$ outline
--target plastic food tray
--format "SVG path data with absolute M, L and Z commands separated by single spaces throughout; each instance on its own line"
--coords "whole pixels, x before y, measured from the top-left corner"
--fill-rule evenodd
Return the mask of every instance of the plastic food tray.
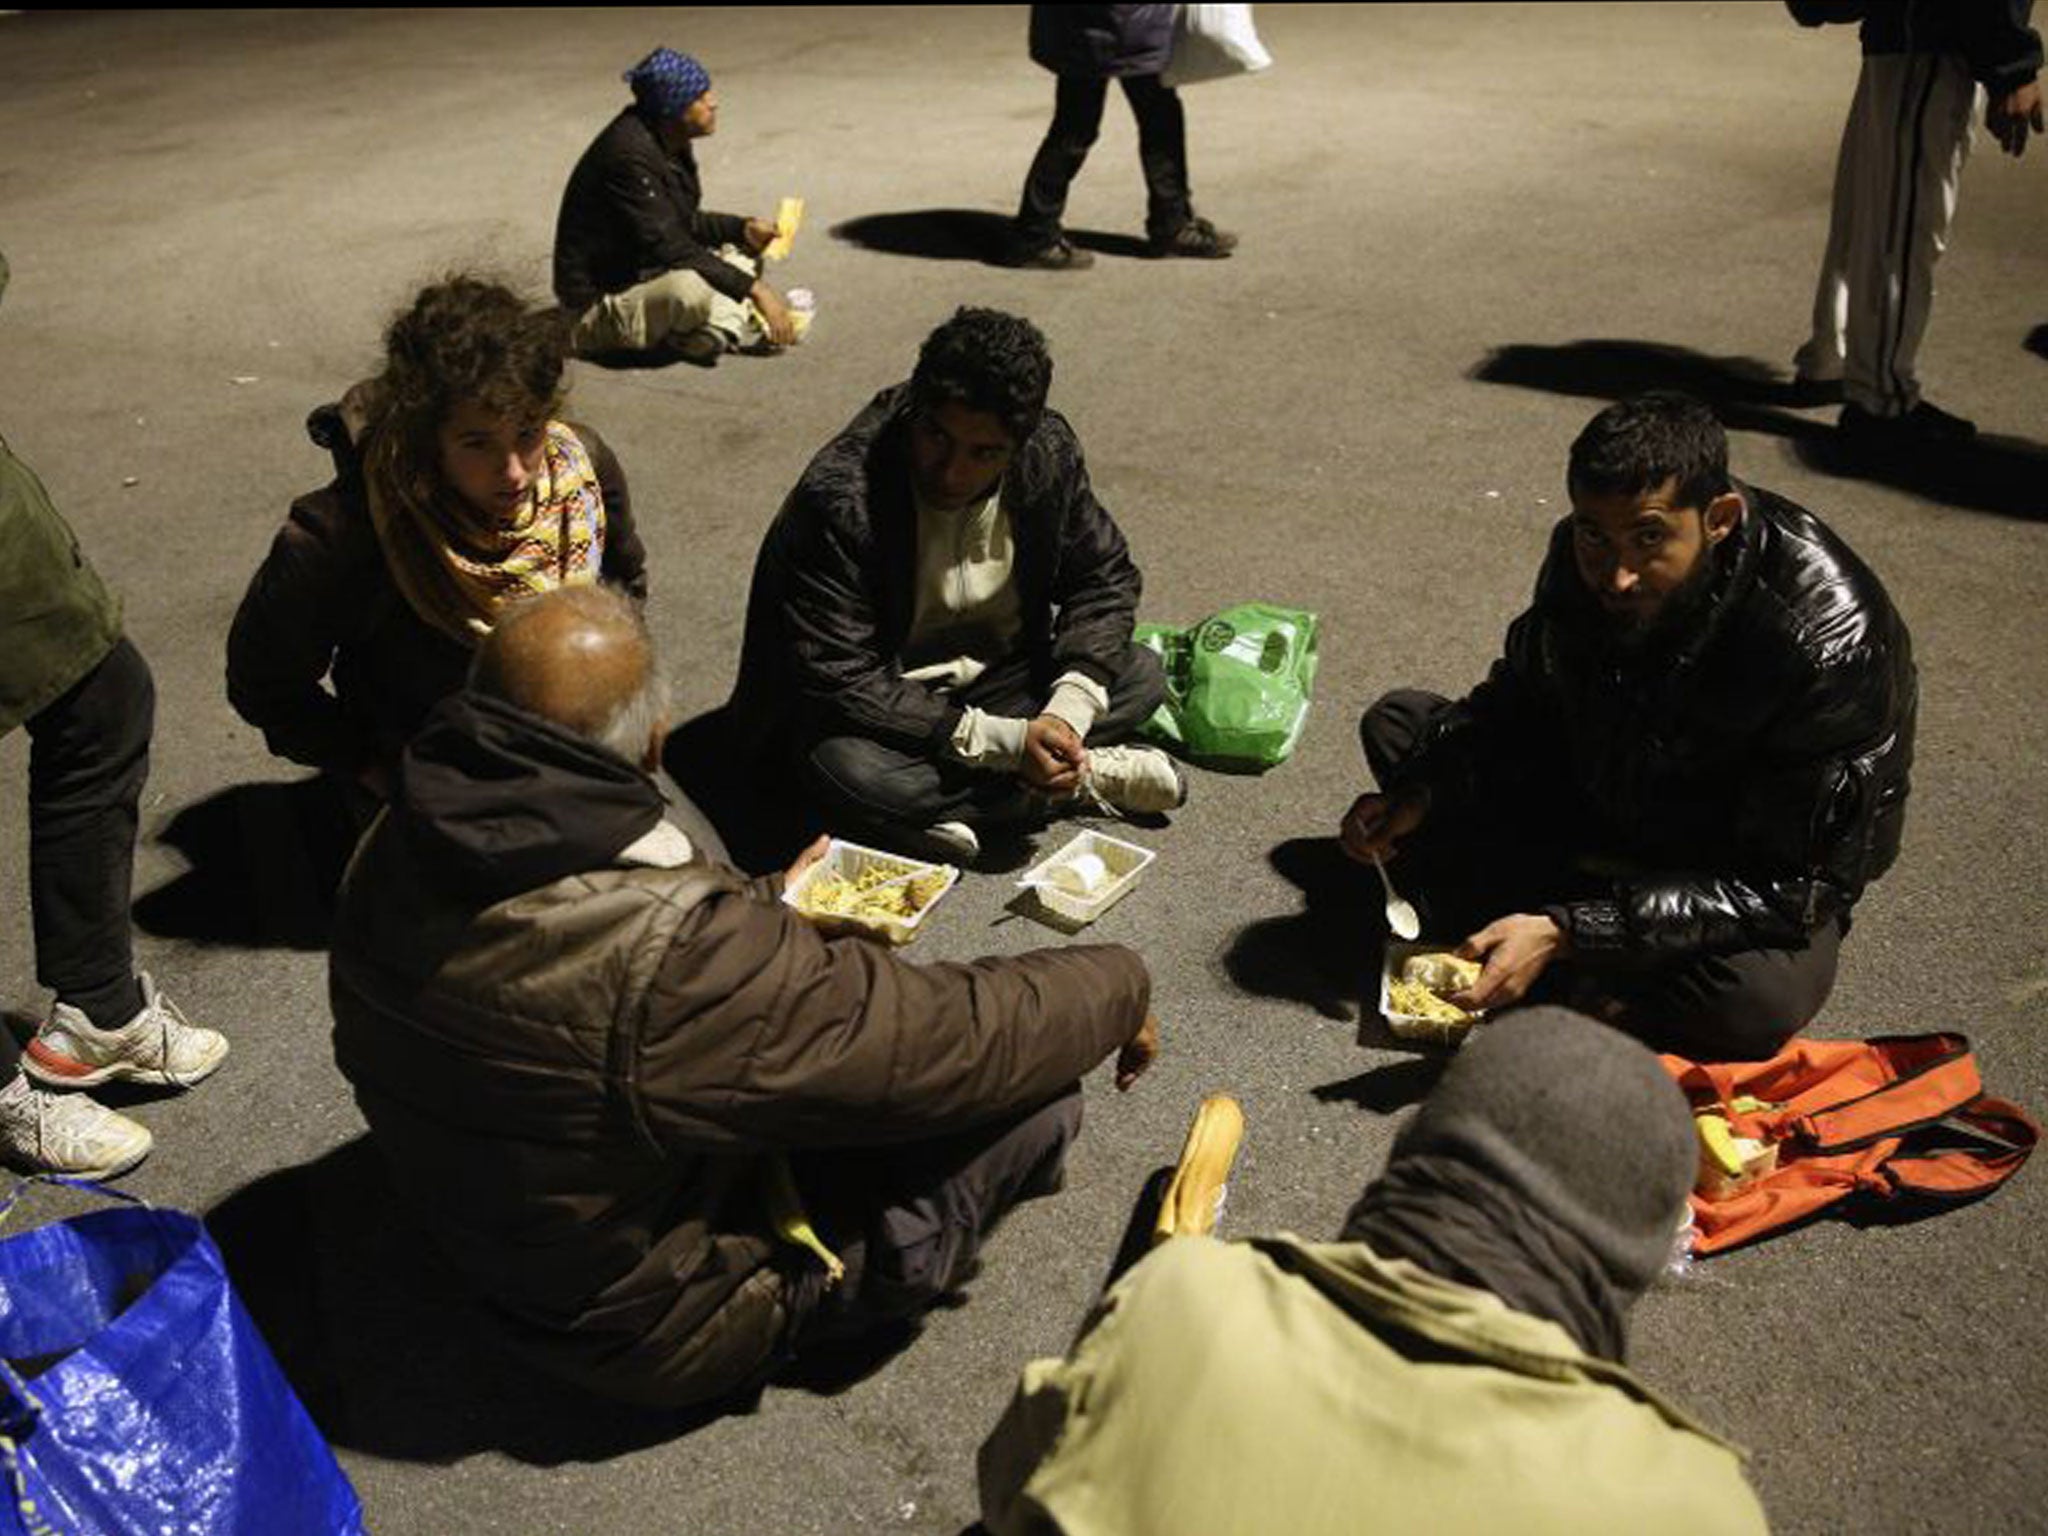
M 908 918 L 802 913 L 806 918 L 827 932 L 859 932 L 898 945 L 910 943 L 917 935 L 924 921 L 950 891 L 960 875 L 956 866 L 922 861 L 834 838 L 824 856 L 808 869 L 784 895 L 783 902 L 802 911 L 801 898 L 815 880 L 826 874 L 835 874 L 850 881 L 858 881 L 868 871 L 879 867 L 887 878 L 943 870 L 946 880 L 935 895 Z
M 1389 991 L 1405 960 L 1416 954 L 1441 953 L 1456 946 L 1441 943 L 1407 942 L 1391 938 L 1387 942 L 1381 976 L 1379 1007 L 1393 1034 L 1402 1039 L 1420 1040 L 1453 1047 L 1460 1045 L 1475 1025 L 1486 1018 L 1484 1011 L 1471 1022 L 1456 1024 L 1393 1010 Z
M 1061 926 L 1078 928 L 1092 922 L 1128 893 L 1157 856 L 1152 850 L 1092 830 L 1082 830 L 1056 852 L 1027 871 L 1017 882 L 1035 901 L 1040 911 Z M 1108 877 L 1098 890 L 1087 896 L 1058 888 L 1050 883 L 1053 871 L 1090 853 L 1102 859 Z

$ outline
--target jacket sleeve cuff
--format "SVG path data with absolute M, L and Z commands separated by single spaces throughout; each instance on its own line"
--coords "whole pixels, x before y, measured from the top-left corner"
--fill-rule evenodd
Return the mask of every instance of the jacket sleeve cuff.
M 1058 679 L 1042 713 L 1062 719 L 1084 742 L 1095 722 L 1109 707 L 1109 692 L 1095 679 L 1079 671 L 1068 671 Z
M 1611 900 L 1573 902 L 1566 906 L 1546 909 L 1545 915 L 1560 923 L 1568 935 L 1574 954 L 1614 953 L 1630 947 L 1630 938 L 1621 905 Z
M 970 767 L 1013 771 L 1021 765 L 1024 754 L 1027 722 L 1020 718 L 991 715 L 972 707 L 963 709 L 948 741 L 948 750 L 956 760 Z

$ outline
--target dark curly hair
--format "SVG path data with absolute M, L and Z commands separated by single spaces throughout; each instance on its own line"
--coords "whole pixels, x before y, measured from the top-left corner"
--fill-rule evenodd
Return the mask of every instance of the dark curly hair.
M 1731 489 L 1726 434 L 1714 413 L 1703 401 L 1677 391 L 1655 391 L 1616 403 L 1598 413 L 1570 447 L 1568 490 L 1634 497 L 1676 479 L 1676 508 L 1702 510 L 1710 501 Z
M 568 334 L 558 310 L 536 308 L 505 285 L 469 274 L 456 274 L 422 289 L 409 307 L 395 316 L 385 331 L 385 366 L 375 386 L 377 416 L 366 454 L 371 473 L 392 476 L 397 483 L 420 483 L 438 476 L 438 430 L 460 403 L 473 400 L 494 414 L 517 422 L 544 421 L 560 410 Z
M 952 402 L 996 417 L 1019 444 L 1035 429 L 1044 408 L 1053 368 L 1043 334 L 1028 320 L 991 309 L 963 307 L 925 339 L 910 384 L 911 403 L 922 412 Z

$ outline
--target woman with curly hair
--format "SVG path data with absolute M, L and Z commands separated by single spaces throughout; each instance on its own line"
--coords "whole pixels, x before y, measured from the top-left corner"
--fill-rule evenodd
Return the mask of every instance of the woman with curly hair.
M 434 703 L 463 685 L 475 644 L 505 604 L 563 586 L 604 582 L 645 599 L 644 549 L 633 527 L 626 484 L 615 457 L 591 428 L 560 419 L 567 339 L 555 312 L 536 309 L 501 284 L 456 275 L 424 289 L 386 330 L 384 371 L 309 418 L 308 433 L 335 456 L 332 483 L 297 500 L 241 603 L 228 642 L 228 693 L 236 712 L 263 731 L 270 750 L 384 799 L 398 752 Z

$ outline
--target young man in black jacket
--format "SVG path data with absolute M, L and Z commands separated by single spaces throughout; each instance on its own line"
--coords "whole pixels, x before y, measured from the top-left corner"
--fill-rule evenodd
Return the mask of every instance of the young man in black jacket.
M 1045 406 L 1052 366 L 1043 337 L 1028 321 L 992 310 L 963 309 L 926 339 L 910 382 L 885 391 L 814 458 L 768 532 L 756 565 L 734 713 L 743 728 L 773 713 L 806 776 L 839 822 L 952 858 L 973 859 L 985 828 L 1101 803 L 1122 811 L 1163 812 L 1185 800 L 1185 776 L 1161 751 L 1125 744 L 1165 695 L 1158 658 L 1131 640 L 1141 581 L 1119 528 L 1093 495 L 1079 445 L 1067 421 Z
M 1402 886 L 1426 908 L 1425 930 L 1465 937 L 1462 952 L 1485 963 L 1465 1007 L 1506 1008 L 1537 990 L 1618 1024 L 1661 1047 L 1712 1060 L 1765 1057 L 1814 1017 L 1830 989 L 1853 903 L 1897 856 L 1913 749 L 1917 681 L 1907 632 L 1878 579 L 1821 521 L 1788 501 L 1728 476 L 1725 433 L 1704 404 L 1677 394 L 1651 394 L 1603 410 L 1572 445 L 1568 485 L 1574 511 L 1554 531 L 1531 608 L 1515 621 L 1487 680 L 1461 702 L 1405 689 L 1382 697 L 1364 716 L 1360 733 L 1379 791 L 1359 797 L 1340 828 L 1343 847 L 1362 862 L 1401 854 Z
M 624 75 L 636 97 L 591 144 L 573 171 L 559 212 L 554 251 L 554 292 L 573 322 L 572 345 L 581 357 L 625 352 L 710 365 L 725 352 L 759 340 L 779 348 L 797 340 L 796 324 L 782 295 L 757 275 L 759 255 L 777 234 L 773 221 L 706 211 L 692 142 L 716 132 L 718 99 L 705 68 L 692 57 L 660 47 Z

